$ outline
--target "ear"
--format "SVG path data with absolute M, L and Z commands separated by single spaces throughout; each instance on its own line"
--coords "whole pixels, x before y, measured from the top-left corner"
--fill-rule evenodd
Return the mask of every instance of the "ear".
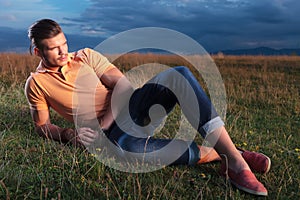
M 36 46 L 34 49 L 34 54 L 39 57 L 41 57 L 41 55 L 42 55 L 40 51 Z

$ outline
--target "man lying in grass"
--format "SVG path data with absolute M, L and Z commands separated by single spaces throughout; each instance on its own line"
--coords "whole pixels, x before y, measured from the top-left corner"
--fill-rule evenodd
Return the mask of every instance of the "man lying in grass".
M 77 146 L 89 147 L 98 140 L 102 140 L 107 146 L 111 144 L 121 150 L 118 155 L 126 159 L 127 154 L 123 152 L 142 154 L 145 162 L 152 163 L 153 157 L 149 153 L 162 149 L 173 141 L 173 148 L 156 155 L 162 163 L 171 158 L 178 158 L 169 164 L 191 165 L 213 161 L 223 160 L 221 174 L 227 177 L 238 188 L 251 194 L 267 196 L 267 189 L 256 178 L 253 172 L 265 173 L 269 171 L 271 163 L 269 158 L 262 154 L 237 149 L 234 145 L 224 126 L 223 122 L 215 110 L 211 102 L 197 81 L 188 68 L 182 66 L 169 69 L 160 73 L 140 88 L 133 90 L 129 82 L 117 67 L 110 63 L 107 58 L 92 49 L 86 48 L 73 53 L 68 53 L 68 46 L 66 38 L 61 28 L 55 21 L 48 19 L 42 19 L 32 24 L 28 31 L 28 35 L 31 42 L 30 52 L 42 59 L 35 72 L 30 75 L 25 85 L 25 93 L 29 103 L 32 117 L 37 132 L 40 136 L 67 143 L 71 143 Z M 150 124 L 156 127 L 165 115 L 160 113 L 150 116 L 150 109 L 155 105 L 161 105 L 168 114 L 176 104 L 180 106 L 189 121 L 198 132 L 211 143 L 215 142 L 213 149 L 197 145 L 194 141 L 189 143 L 183 140 L 160 139 L 151 137 L 151 129 L 142 129 Z M 67 120 L 73 122 L 77 125 L 76 130 L 59 127 L 50 122 L 49 108 L 53 109 Z M 189 101 L 188 85 L 192 86 L 192 91 L 196 96 L 196 104 L 184 103 Z M 112 104 L 112 96 L 117 96 L 117 103 Z M 173 94 L 172 90 L 180 90 L 178 95 Z M 175 77 L 179 73 L 184 80 Z M 186 149 L 180 155 L 175 155 L 183 149 Z M 124 111 L 124 107 L 129 108 L 129 113 Z M 123 102 L 128 98 L 128 106 Z M 135 125 L 142 128 L 137 129 Z M 98 125 L 101 131 L 97 130 Z

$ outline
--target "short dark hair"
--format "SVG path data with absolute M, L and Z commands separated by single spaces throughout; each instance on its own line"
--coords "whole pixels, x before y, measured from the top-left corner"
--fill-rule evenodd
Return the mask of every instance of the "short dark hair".
M 32 48 L 34 47 L 38 47 L 36 48 L 40 49 L 42 48 L 41 41 L 44 39 L 48 39 L 54 37 L 60 33 L 62 32 L 62 30 L 59 24 L 53 20 L 49 19 L 42 19 L 37 21 L 30 26 L 28 30 L 28 38 L 29 38 L 31 43 L 29 49 L 30 54 L 32 54 Z

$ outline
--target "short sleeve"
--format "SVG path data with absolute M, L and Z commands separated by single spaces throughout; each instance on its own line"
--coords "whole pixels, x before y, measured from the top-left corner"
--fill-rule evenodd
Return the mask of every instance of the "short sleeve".
M 32 75 L 27 79 L 24 90 L 24 92 L 30 107 L 30 109 L 35 110 L 48 110 L 48 105 L 46 100 L 40 88 L 39 88 Z
M 86 53 L 89 64 L 94 70 L 98 77 L 101 77 L 104 72 L 108 70 L 112 65 L 108 59 L 100 53 L 94 50 L 87 48 L 83 50 L 86 52 L 84 53 Z

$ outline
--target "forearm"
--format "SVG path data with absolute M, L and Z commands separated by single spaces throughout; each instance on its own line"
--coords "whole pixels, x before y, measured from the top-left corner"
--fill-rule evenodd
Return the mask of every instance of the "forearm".
M 101 82 L 108 88 L 113 91 L 112 98 L 110 102 L 111 103 L 107 109 L 106 113 L 104 115 L 101 120 L 101 127 L 104 129 L 108 129 L 114 121 L 126 104 L 128 104 L 130 97 L 134 90 L 130 82 L 129 81 L 120 70 L 115 67 L 113 67 L 113 68 L 105 72 L 100 78 Z
M 101 127 L 104 129 L 108 129 L 115 120 L 116 118 L 121 112 L 124 108 L 128 107 L 128 105 L 130 98 L 134 91 L 133 87 L 130 83 L 125 77 L 119 79 L 118 83 L 114 86 L 112 96 L 110 101 L 110 105 L 108 107 L 106 112 L 103 116 L 101 120 Z
M 76 131 L 70 128 L 62 128 L 53 124 L 43 124 L 45 125 L 36 126 L 35 130 L 39 135 L 40 136 L 44 138 L 53 140 L 61 142 L 65 144 L 68 143 L 70 143 L 77 146 L 79 145 L 79 142 L 77 140 L 77 136 Z
M 120 114 L 123 109 L 128 107 L 129 101 L 132 94 L 134 90 L 133 89 L 131 85 L 126 82 L 128 81 L 124 79 L 123 81 L 114 88 L 112 98 L 106 112 L 101 119 L 101 126 L 103 130 L 109 129 L 112 124 Z
M 109 107 L 107 111 L 101 119 L 100 125 L 103 130 L 105 130 L 109 129 L 111 125 L 112 125 L 115 120 L 112 112 L 111 107 Z

